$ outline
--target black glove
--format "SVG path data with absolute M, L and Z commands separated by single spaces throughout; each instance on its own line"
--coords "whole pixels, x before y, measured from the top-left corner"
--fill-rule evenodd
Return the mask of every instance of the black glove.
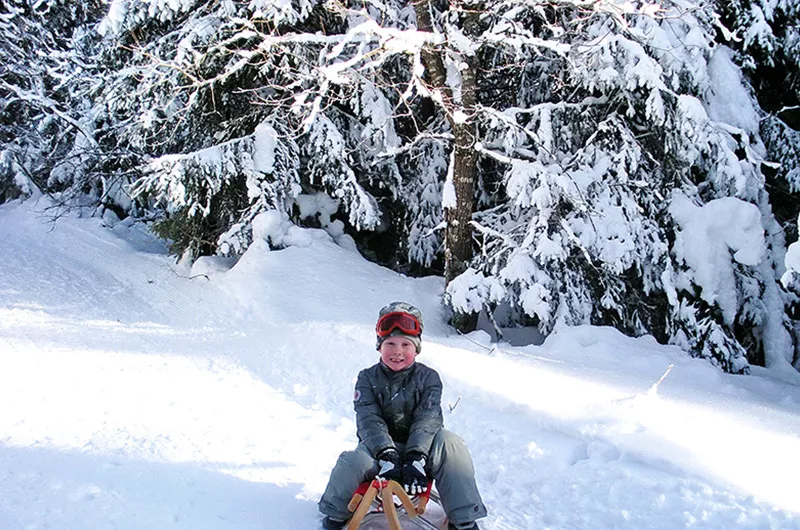
M 421 453 L 411 451 L 405 457 L 405 461 L 402 470 L 402 484 L 407 493 L 411 495 L 415 495 L 423 493 L 427 489 L 428 479 L 425 471 L 426 457 Z
M 388 448 L 381 451 L 377 456 L 378 463 L 380 468 L 377 476 L 381 479 L 388 480 L 393 480 L 400 483 L 402 479 L 402 470 L 400 464 L 400 457 L 397 451 L 393 448 Z

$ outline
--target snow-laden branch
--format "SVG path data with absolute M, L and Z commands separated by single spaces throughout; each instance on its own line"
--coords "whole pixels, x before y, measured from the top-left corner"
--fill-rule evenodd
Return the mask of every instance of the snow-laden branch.
M 76 129 L 86 140 L 92 147 L 96 147 L 97 143 L 93 136 L 87 132 L 79 122 L 58 108 L 58 104 L 51 99 L 43 95 L 26 91 L 1 79 L 0 80 L 0 87 L 13 93 L 21 100 L 51 111 L 55 115 Z
M 448 133 L 435 134 L 427 133 L 421 133 L 414 137 L 410 142 L 398 147 L 386 149 L 375 156 L 375 160 L 372 165 L 378 164 L 387 159 L 392 159 L 411 151 L 418 145 L 423 142 L 432 140 L 436 141 L 449 142 L 453 140 L 453 135 Z
M 470 223 L 476 231 L 484 235 L 498 239 L 504 242 L 508 249 L 516 249 L 519 245 L 514 239 L 503 233 L 497 230 L 479 223 L 478 221 L 472 220 Z

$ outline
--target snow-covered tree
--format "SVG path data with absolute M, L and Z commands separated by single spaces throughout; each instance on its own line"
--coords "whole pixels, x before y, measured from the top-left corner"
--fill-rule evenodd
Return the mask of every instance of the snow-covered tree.
M 771 162 L 765 172 L 767 189 L 776 216 L 792 239 L 797 238 L 794 222 L 797 212 L 796 205 L 800 191 L 800 152 L 798 132 L 800 128 L 800 4 L 787 1 L 738 0 L 730 2 L 717 2 L 718 9 L 730 32 L 724 33 L 726 43 L 737 51 L 735 59 L 748 75 L 760 105 L 767 114 L 761 118 L 761 133 Z
M 777 364 L 792 358 L 784 307 L 787 294 L 776 280 L 784 272 L 784 238 L 764 182 L 774 172 L 793 183 L 792 129 L 764 126 L 769 120 L 737 63 L 737 33 L 722 24 L 733 19 L 710 5 L 683 1 L 641 2 L 554 0 L 365 1 L 255 0 L 247 2 L 112 0 L 89 46 L 69 48 L 100 74 L 74 83 L 68 99 L 73 129 L 62 148 L 74 165 L 43 168 L 46 181 L 86 191 L 124 210 L 158 217 L 157 231 L 171 240 L 176 254 L 241 254 L 267 223 L 315 223 L 335 234 L 354 233 L 366 254 L 402 270 L 445 273 L 447 302 L 465 329 L 484 311 L 501 326 L 536 325 L 545 335 L 563 324 L 608 324 L 634 335 L 649 333 L 734 372 L 746 372 L 750 362 Z M 781 2 L 773 13 L 795 13 Z
M 77 180 L 86 183 L 82 178 L 86 173 L 98 170 L 91 159 L 96 152 L 93 124 L 86 112 L 88 106 L 86 96 L 90 81 L 88 75 L 93 66 L 84 59 L 90 54 L 93 39 L 89 30 L 90 21 L 100 15 L 100 2 L 80 2 L 11 0 L 0 5 L 0 123 L 0 201 L 19 195 L 28 195 L 43 190 L 63 189 L 65 180 Z
M 735 372 L 747 371 L 748 361 L 786 362 L 788 338 L 784 326 L 782 301 L 776 287 L 773 254 L 764 243 L 764 228 L 772 225 L 760 164 L 767 158 L 759 137 L 759 112 L 728 49 L 714 42 L 718 21 L 711 9 L 684 3 L 637 4 L 552 2 L 490 10 L 498 22 L 486 28 L 474 46 L 485 51 L 487 69 L 511 74 L 504 101 L 481 107 L 479 152 L 496 163 L 505 194 L 474 218 L 483 245 L 469 273 L 449 284 L 452 303 L 463 312 L 501 306 L 512 321 L 532 321 L 546 334 L 560 324 L 609 324 L 633 334 L 652 333 Z M 767 334 L 777 339 L 768 343 L 761 339 Z
M 794 295 L 791 305 L 791 312 L 794 317 L 794 326 L 795 336 L 800 336 L 800 241 L 796 241 L 789 246 L 785 258 L 785 262 L 786 270 L 781 279 L 782 283 L 787 290 Z M 795 342 L 793 364 L 795 368 L 800 369 L 800 341 Z M 798 231 L 800 231 L 800 217 L 798 217 L 797 224 Z
M 800 5 L 792 0 L 733 0 L 716 2 L 719 12 L 730 31 L 727 35 L 730 45 L 741 52 L 740 62 L 745 69 L 753 74 L 752 79 L 762 107 L 769 112 L 773 112 L 786 121 L 795 129 L 800 129 L 800 110 L 797 106 L 800 101 Z
M 797 205 L 800 195 L 800 66 L 800 4 L 790 1 L 737 0 L 730 2 L 717 2 L 718 11 L 730 32 L 722 33 L 726 43 L 737 51 L 735 59 L 747 74 L 753 86 L 755 96 L 766 115 L 761 117 L 760 132 L 767 150 L 769 162 L 763 165 L 766 191 L 769 195 L 771 209 L 781 226 L 768 229 L 772 237 L 782 238 L 785 233 L 787 241 L 796 241 L 798 237 L 795 221 L 798 212 Z M 794 342 L 800 345 L 800 323 L 794 320 Z M 776 255 L 776 268 L 779 274 L 783 266 L 780 255 Z M 774 247 L 780 249 L 781 243 Z

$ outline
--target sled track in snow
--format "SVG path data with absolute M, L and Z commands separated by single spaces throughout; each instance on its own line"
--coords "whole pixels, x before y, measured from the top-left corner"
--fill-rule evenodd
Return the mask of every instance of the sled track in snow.
M 158 270 L 163 272 L 158 276 L 151 275 L 149 267 L 141 271 L 137 262 L 125 264 L 121 263 L 121 256 L 129 256 L 128 252 L 119 252 L 119 246 L 125 244 L 122 240 L 112 241 L 99 237 L 92 231 L 69 224 L 60 229 L 76 233 L 77 237 L 71 237 L 70 241 L 80 241 L 80 246 L 75 248 L 58 248 L 61 254 L 93 271 L 110 276 L 132 296 L 137 296 L 139 301 L 164 316 L 165 323 L 174 321 L 176 324 L 197 325 L 195 308 L 198 302 L 184 293 L 181 283 L 190 280 L 180 278 L 170 267 L 168 263 L 169 257 L 161 255 L 138 253 L 141 259 L 158 263 Z M 140 296 L 136 293 L 144 293 L 146 298 Z M 109 235 L 110 239 L 118 236 Z M 89 243 L 90 239 L 97 244 Z

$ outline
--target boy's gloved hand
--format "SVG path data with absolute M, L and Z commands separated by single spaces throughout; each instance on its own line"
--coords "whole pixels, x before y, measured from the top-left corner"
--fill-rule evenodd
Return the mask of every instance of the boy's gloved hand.
M 411 495 L 415 495 L 423 493 L 427 488 L 428 479 L 425 471 L 426 457 L 421 453 L 415 452 L 411 452 L 405 455 L 405 462 L 402 471 L 402 484 L 407 493 Z
M 380 467 L 378 474 L 378 477 L 385 480 L 393 480 L 399 483 L 402 481 L 402 470 L 400 464 L 400 458 L 398 452 L 393 448 L 388 448 L 383 450 L 377 455 L 378 463 Z

